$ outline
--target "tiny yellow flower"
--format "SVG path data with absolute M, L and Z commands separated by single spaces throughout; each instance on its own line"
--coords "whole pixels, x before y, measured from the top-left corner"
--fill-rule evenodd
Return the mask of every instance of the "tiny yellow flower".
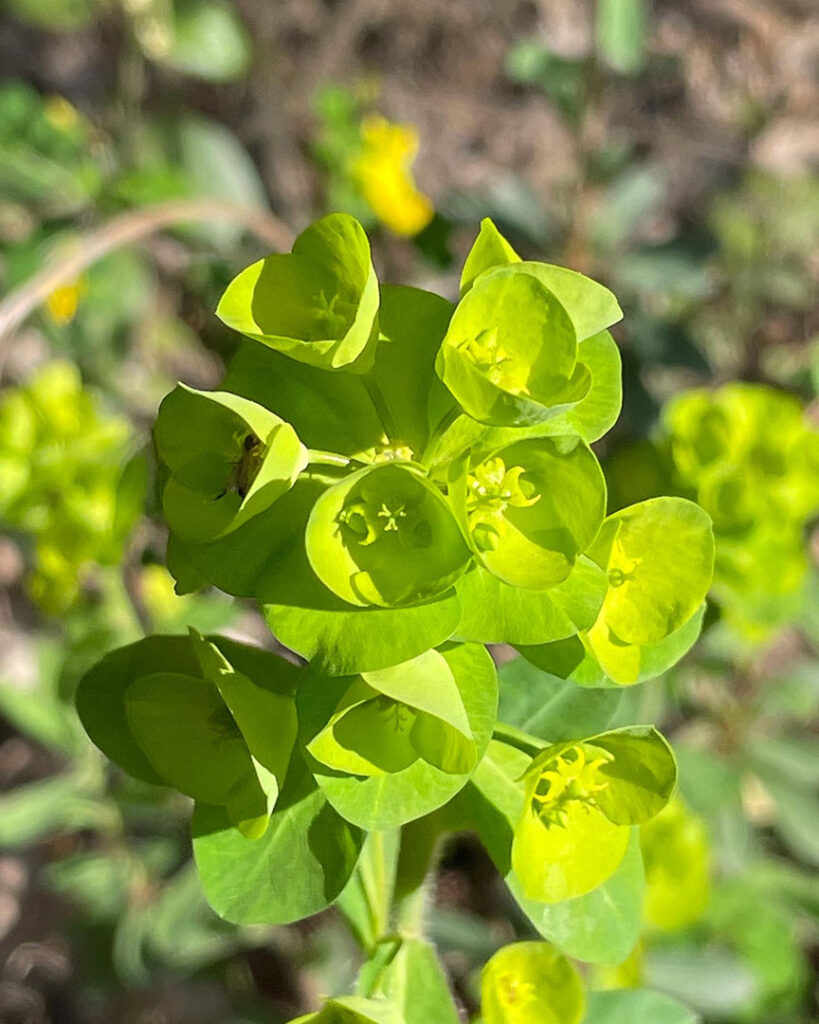
M 67 284 L 59 286 L 46 298 L 46 306 L 47 312 L 52 322 L 59 326 L 63 326 L 69 323 L 76 314 L 80 298 L 85 290 L 85 283 L 81 278 Z
M 61 131 L 69 131 L 75 127 L 79 120 L 79 114 L 75 107 L 64 97 L 56 95 L 46 99 L 43 105 L 44 116 L 51 126 Z
M 417 131 L 412 125 L 393 123 L 378 115 L 373 115 L 364 119 L 361 126 L 362 151 L 353 167 L 353 173 L 367 202 L 379 219 L 396 234 L 409 237 L 420 232 L 432 220 L 434 209 L 428 197 L 417 189 L 411 171 L 411 165 L 417 152 L 419 143 Z

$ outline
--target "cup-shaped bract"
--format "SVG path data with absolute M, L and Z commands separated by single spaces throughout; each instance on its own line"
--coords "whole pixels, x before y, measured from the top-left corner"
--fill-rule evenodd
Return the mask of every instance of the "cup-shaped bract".
M 327 767 L 343 773 L 368 776 L 401 772 L 420 758 L 444 773 L 456 775 L 470 772 L 476 764 L 477 749 L 461 694 L 451 667 L 439 652 L 431 650 L 416 658 L 387 669 L 363 674 L 354 679 L 333 711 L 326 726 L 306 744 L 310 754 Z
M 663 737 L 652 728 L 637 726 L 610 732 L 576 742 L 568 741 L 548 746 L 532 763 L 525 775 L 524 811 L 515 831 L 512 849 L 512 865 L 527 897 L 541 902 L 556 903 L 575 898 L 596 888 L 614 873 L 624 856 L 629 840 L 629 826 L 645 823 L 659 813 L 669 800 L 676 783 L 676 765 L 672 751 Z
M 577 557 L 592 543 L 604 518 L 606 497 L 605 479 L 597 459 L 588 446 L 576 435 L 518 441 L 501 449 L 474 466 L 466 456 L 453 466 L 449 495 L 478 559 L 488 570 L 511 586 L 543 590 L 557 585 L 568 577 Z
M 318 220 L 297 237 L 290 254 L 272 254 L 245 269 L 230 283 L 216 310 L 223 322 L 246 336 L 309 365 L 331 370 L 347 368 L 364 373 L 372 364 L 378 333 L 379 288 L 366 235 L 358 221 L 346 214 L 335 213 Z
M 545 283 L 523 269 L 530 265 L 519 263 L 485 273 L 477 279 L 456 308 L 436 360 L 436 371 L 465 412 L 481 423 L 503 426 L 524 426 L 544 421 L 579 401 L 589 390 L 591 378 L 587 368 L 577 363 L 577 334 L 569 313 Z
M 266 509 L 291 488 L 308 461 L 307 452 L 292 426 L 257 403 L 229 392 L 204 392 L 179 384 L 162 402 L 154 430 L 157 453 L 169 472 L 163 491 L 163 509 L 171 529 L 182 538 L 197 543 L 213 541 L 233 531 Z
M 657 644 L 682 627 L 699 610 L 712 580 L 715 546 L 710 517 L 697 505 L 683 498 L 660 497 L 629 506 L 608 517 L 587 554 L 608 573 L 609 586 L 597 620 L 587 636 L 596 658 L 614 680 L 630 682 L 631 664 L 629 649 Z
M 583 983 L 578 971 L 556 948 L 545 942 L 525 941 L 505 946 L 493 955 L 483 969 L 481 977 L 481 1008 L 484 1024 L 581 1024 L 586 1009 Z
M 307 524 L 306 547 L 310 563 L 317 576 L 336 595 L 352 605 L 386 607 L 418 604 L 447 591 L 470 563 L 471 554 L 446 499 L 419 467 L 409 463 L 385 462 L 361 469 L 329 488 L 316 501 Z
M 281 659 L 222 639 L 215 644 L 195 634 L 188 637 L 154 636 L 111 653 L 83 677 L 78 692 L 78 706 L 83 723 L 93 740 L 113 760 L 138 778 L 167 785 L 204 804 L 225 807 L 233 824 L 249 839 L 263 835 L 284 780 L 297 733 L 294 693 L 296 669 Z M 236 661 L 256 678 L 235 668 Z

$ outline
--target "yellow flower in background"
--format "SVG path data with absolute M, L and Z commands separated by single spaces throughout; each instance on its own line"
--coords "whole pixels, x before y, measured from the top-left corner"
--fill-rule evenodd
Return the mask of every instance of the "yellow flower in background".
M 367 202 L 380 221 L 397 235 L 413 236 L 427 226 L 435 213 L 429 198 L 417 189 L 410 169 L 418 149 L 419 142 L 417 130 L 412 125 L 393 123 L 377 114 L 363 119 L 361 126 L 362 150 L 353 167 L 353 173 Z
M 83 279 L 78 279 L 67 284 L 59 286 L 46 298 L 46 310 L 52 322 L 59 326 L 65 326 L 75 317 L 80 299 L 85 290 L 85 283 Z
M 56 95 L 45 100 L 43 106 L 44 116 L 51 126 L 61 131 L 70 131 L 79 123 L 79 114 L 76 108 L 64 97 Z

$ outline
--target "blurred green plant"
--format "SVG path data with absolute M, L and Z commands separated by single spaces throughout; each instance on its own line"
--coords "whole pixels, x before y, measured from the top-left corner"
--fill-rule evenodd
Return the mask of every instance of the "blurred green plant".
M 100 401 L 84 390 L 76 367 L 63 361 L 46 364 L 25 386 L 5 391 L 0 400 L 0 473 L 4 482 L 0 498 L 0 517 L 6 525 L 22 531 L 35 543 L 35 567 L 27 582 L 32 596 L 48 614 L 59 615 L 76 602 L 97 566 L 118 564 L 126 537 L 143 511 L 148 465 L 139 456 L 127 461 L 135 446 L 129 421 L 103 411 Z

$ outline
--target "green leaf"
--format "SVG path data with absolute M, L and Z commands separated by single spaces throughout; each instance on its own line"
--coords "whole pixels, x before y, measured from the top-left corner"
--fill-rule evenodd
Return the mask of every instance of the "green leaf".
M 346 743 L 382 760 L 382 773 L 366 775 L 343 774 L 314 760 L 312 767 L 319 785 L 337 811 L 350 821 L 366 829 L 382 830 L 392 828 L 427 814 L 444 804 L 465 785 L 469 778 L 469 770 L 459 772 L 443 771 L 420 755 L 407 734 L 399 747 L 395 723 L 373 717 L 368 733 L 353 729 L 344 738 Z M 497 684 L 494 666 L 486 650 L 478 645 L 448 645 L 435 658 L 443 657 L 456 685 L 468 720 L 469 735 L 474 745 L 474 762 L 480 759 L 487 747 L 496 718 Z M 300 727 L 308 747 L 312 750 L 312 741 L 324 729 L 353 682 L 350 678 L 327 679 L 311 671 L 300 689 L 298 699 Z M 397 692 L 413 685 L 412 675 L 402 665 L 399 672 L 378 674 L 375 679 Z M 426 755 L 440 761 L 441 751 L 435 752 L 435 741 L 442 742 L 439 737 L 424 737 Z M 452 707 L 439 709 L 449 717 L 453 715 Z M 402 754 L 410 762 L 404 767 L 399 767 Z
M 554 590 L 546 591 L 526 590 L 508 585 L 482 567 L 476 566 L 457 581 L 456 590 L 460 607 L 460 619 L 457 625 L 457 638 L 466 641 L 496 643 L 534 642 L 546 638 L 571 636 L 576 630 L 575 625 L 554 601 Z
M 303 443 L 312 449 L 327 450 L 349 457 L 370 456 L 385 442 L 384 428 L 380 421 L 361 375 L 353 374 L 331 374 L 319 368 L 296 361 L 257 343 L 243 342 L 231 363 L 221 388 L 234 392 L 273 410 L 288 422 L 292 423 Z
M 239 794 L 243 809 L 252 809 L 245 817 L 255 817 L 264 813 L 267 801 L 260 787 L 253 787 L 255 773 L 248 748 L 215 686 L 202 678 L 169 672 L 158 672 L 140 676 L 130 684 L 125 695 L 126 712 L 129 729 L 157 773 L 167 784 L 196 799 L 213 804 L 233 806 L 234 797 Z
M 435 374 L 435 358 L 452 314 L 453 305 L 435 294 L 407 286 L 381 285 L 380 334 L 374 365 L 364 379 L 369 397 L 375 387 L 391 446 L 398 450 L 407 445 L 414 457 L 419 457 L 428 439 L 429 429 L 427 414 L 430 388 L 441 385 Z
M 504 664 L 499 670 L 500 697 L 499 720 L 550 743 L 602 732 L 609 724 L 616 713 L 622 698 L 621 692 L 614 690 L 583 691 L 574 684 L 540 670 L 523 658 L 517 658 Z
M 607 586 L 607 577 L 593 562 L 581 556 L 575 563 L 568 577 L 562 582 L 546 591 L 528 590 L 510 586 L 478 565 L 456 581 L 456 589 L 461 611 L 457 634 L 461 640 L 490 643 L 536 644 L 572 636 L 578 628 L 590 626 L 597 617 Z
M 162 62 L 178 70 L 217 82 L 228 81 L 242 76 L 248 68 L 251 57 L 250 40 L 242 22 L 234 10 L 226 4 L 204 0 L 182 0 L 177 6 L 172 25 L 172 37 L 170 51 L 162 57 Z
M 221 808 L 198 804 L 192 822 L 195 860 L 207 899 L 219 915 L 236 924 L 275 924 L 299 920 L 330 906 L 346 885 L 355 866 L 364 838 L 360 830 L 344 821 L 328 803 L 301 759 L 294 756 L 291 768 L 266 832 L 260 839 L 249 840 L 233 827 Z
M 327 484 L 302 476 L 291 489 L 267 509 L 218 539 L 207 543 L 194 543 L 172 534 L 172 558 L 168 565 L 185 591 L 194 588 L 204 580 L 229 594 L 239 597 L 256 597 L 260 599 L 280 578 L 282 563 L 295 544 L 301 544 L 307 518 L 317 498 L 325 488 Z
M 76 698 L 77 709 L 84 728 L 92 740 L 108 758 L 118 764 L 134 777 L 151 783 L 164 784 L 163 778 L 153 767 L 130 730 L 126 710 L 126 693 L 133 681 L 141 676 L 161 672 L 173 672 L 185 676 L 198 676 L 199 666 L 188 636 L 152 636 L 106 654 L 80 681 Z
M 613 69 L 627 75 L 635 74 L 641 70 L 645 61 L 645 42 L 647 19 L 645 0 L 597 0 L 596 32 L 598 49 L 605 62 Z
M 215 685 L 240 732 L 250 754 L 259 784 L 267 797 L 266 808 L 255 816 L 260 819 L 258 826 L 250 829 L 255 834 L 266 827 L 269 814 L 284 783 L 298 731 L 295 703 L 293 697 L 298 670 L 280 673 L 280 678 L 271 677 L 266 659 L 255 658 L 257 674 L 270 688 L 257 685 L 233 666 L 215 644 L 211 643 L 192 630 L 192 641 L 204 675 Z M 243 661 L 254 657 L 252 650 L 247 649 Z
M 610 648 L 606 661 L 610 674 L 606 673 L 582 635 L 535 646 L 519 646 L 520 653 L 536 667 L 583 687 L 612 687 L 640 683 L 661 675 L 678 662 L 691 648 L 699 637 L 706 608 L 704 602 L 699 610 L 682 626 L 658 643 L 644 646 L 634 645 L 617 645 L 615 649 Z
M 488 570 L 512 586 L 544 591 L 568 578 L 575 560 L 595 538 L 605 513 L 605 480 L 595 455 L 578 437 L 566 437 L 523 440 L 500 450 L 481 463 L 471 465 L 466 457 L 454 465 L 450 478 L 450 496 L 461 525 L 480 561 Z
M 448 981 L 434 947 L 429 943 L 420 938 L 408 937 L 403 939 L 395 957 L 382 976 L 381 988 L 384 994 L 395 1008 L 402 1024 L 458 1024 L 460 1018 L 452 999 Z
M 297 360 L 326 369 L 354 368 L 359 371 L 368 369 L 372 364 L 378 331 L 377 319 L 379 302 L 378 282 L 371 261 L 369 244 L 362 226 L 347 214 L 330 214 L 307 228 L 294 242 L 291 254 L 273 254 L 247 268 L 232 281 L 219 303 L 217 314 L 228 326 Z
M 218 637 L 210 645 L 199 639 L 197 645 L 211 651 L 219 666 L 218 679 L 228 697 L 228 705 L 215 684 L 205 677 L 191 636 L 154 636 L 109 653 L 81 679 L 77 694 L 77 708 L 86 731 L 105 754 L 136 778 L 159 784 L 172 785 L 196 799 L 229 806 L 237 824 L 241 821 L 248 834 L 255 834 L 260 827 L 276 798 L 279 784 L 271 769 L 282 778 L 295 734 L 295 715 L 292 696 L 300 670 L 277 656 Z M 257 735 L 256 716 L 270 716 L 274 704 L 276 729 Z M 249 749 L 242 727 L 246 728 L 254 749 Z
M 391 462 L 368 467 L 352 474 L 327 490 L 317 500 L 307 524 L 306 551 L 316 574 L 332 592 L 352 605 L 385 607 L 416 604 L 445 593 L 465 569 L 471 556 L 445 498 L 416 467 L 408 463 Z
M 275 578 L 267 580 L 259 595 L 268 624 L 281 643 L 310 661 L 318 671 L 335 677 L 389 667 L 397 662 L 406 661 L 449 639 L 455 631 L 459 615 L 459 602 L 453 590 L 434 600 L 409 607 L 395 608 L 362 608 L 349 605 L 329 591 L 316 577 L 307 559 L 303 545 L 293 550 L 280 563 Z
M 484 1024 L 579 1024 L 584 1018 L 586 1003 L 582 979 L 574 966 L 554 948 L 544 942 L 516 942 L 499 950 L 483 968 L 481 980 L 481 1007 Z
M 202 392 L 179 384 L 162 402 L 154 431 L 157 452 L 171 473 L 163 492 L 163 508 L 171 529 L 182 538 L 196 543 L 212 541 L 237 528 L 266 509 L 291 488 L 308 461 L 307 452 L 291 426 L 263 407 L 229 392 Z
M 460 295 L 463 296 L 470 289 L 477 278 L 486 271 L 498 267 L 520 262 L 520 258 L 489 217 L 481 221 L 479 233 L 466 259 L 462 270 L 460 282 Z
M 588 894 L 554 905 L 533 903 L 524 897 L 520 885 L 513 876 L 509 883 L 513 895 L 539 932 L 575 959 L 595 963 L 621 962 L 628 956 L 638 941 L 641 929 L 644 886 L 644 875 L 637 830 L 632 828 L 629 844 L 617 870 L 602 884 Z
M 687 1008 L 669 996 L 648 990 L 625 990 L 617 991 L 594 992 L 589 995 L 587 1015 L 583 1024 L 699 1024 L 701 1017 L 695 1012 Z
M 569 315 L 555 295 L 532 274 L 519 272 L 520 267 L 539 266 L 521 263 L 486 273 L 466 294 L 456 308 L 436 361 L 436 372 L 464 410 L 478 422 L 503 426 L 524 426 L 542 421 L 580 400 L 589 390 L 591 379 L 585 368 L 577 369 L 577 334 Z

